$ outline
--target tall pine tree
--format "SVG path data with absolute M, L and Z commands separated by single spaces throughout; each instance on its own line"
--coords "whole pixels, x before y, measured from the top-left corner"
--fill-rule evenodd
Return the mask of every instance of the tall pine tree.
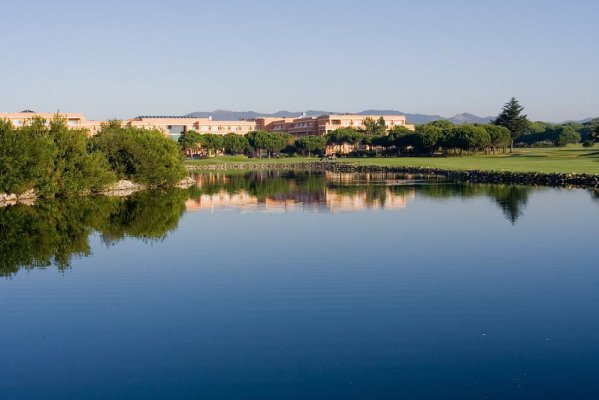
M 501 112 L 493 123 L 496 125 L 502 126 L 506 128 L 510 131 L 511 140 L 510 145 L 510 152 L 512 151 L 514 142 L 516 139 L 526 133 L 529 127 L 529 122 L 526 114 L 522 114 L 524 107 L 520 106 L 516 98 L 512 97 L 509 102 L 505 104 Z
M 599 141 L 599 118 L 595 118 L 597 119 L 592 120 L 592 124 L 590 130 L 590 135 L 589 139 L 594 143 Z

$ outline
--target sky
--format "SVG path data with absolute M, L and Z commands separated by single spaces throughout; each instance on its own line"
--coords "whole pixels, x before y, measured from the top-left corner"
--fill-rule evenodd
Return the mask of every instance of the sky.
M 207 1 L 175 0 L 22 1 L 0 0 L 0 113 L 30 109 L 41 112 L 83 112 L 90 118 L 129 118 L 139 115 L 175 115 L 219 109 L 262 112 L 319 110 L 353 112 L 369 109 L 392 109 L 409 113 L 437 114 L 445 116 L 468 112 L 482 116 L 495 115 L 512 95 L 520 101 L 531 119 L 555 122 L 599 116 L 599 0 L 453 0 L 287 1 L 277 0 L 243 1 L 229 0 Z

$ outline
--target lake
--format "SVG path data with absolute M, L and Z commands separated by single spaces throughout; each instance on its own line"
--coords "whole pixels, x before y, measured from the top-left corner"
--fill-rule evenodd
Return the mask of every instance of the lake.
M 494 185 L 468 185 L 387 174 L 344 174 L 313 172 L 264 171 L 227 173 L 215 172 L 196 175 L 197 185 L 188 190 L 141 192 L 126 198 L 87 197 L 0 208 L 0 399 L 13 399 L 595 399 L 599 398 L 599 263 L 596 256 L 599 233 L 599 193 L 586 190 Z

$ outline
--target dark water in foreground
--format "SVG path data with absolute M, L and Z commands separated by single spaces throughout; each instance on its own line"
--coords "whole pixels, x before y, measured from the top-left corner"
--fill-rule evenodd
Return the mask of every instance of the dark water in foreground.
M 136 194 L 126 199 L 88 198 L 0 208 L 0 305 L 0 399 L 588 399 L 599 399 L 599 263 L 596 256 L 599 233 L 599 201 L 590 191 L 405 181 L 396 176 L 272 173 L 198 175 L 199 186 L 190 190 Z

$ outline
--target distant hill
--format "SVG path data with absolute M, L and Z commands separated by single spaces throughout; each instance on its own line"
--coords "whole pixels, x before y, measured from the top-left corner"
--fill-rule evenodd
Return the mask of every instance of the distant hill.
M 296 118 L 302 116 L 304 112 L 295 112 L 282 110 L 274 113 L 259 113 L 252 111 L 242 111 L 216 110 L 211 112 L 193 112 L 185 115 L 185 116 L 195 118 L 206 118 L 211 116 L 213 120 L 217 120 L 221 121 L 228 120 L 251 119 L 261 117 L 276 117 L 281 118 L 285 117 Z M 304 113 L 308 116 L 315 116 L 334 113 L 335 112 L 323 111 L 309 110 Z
M 217 110 L 210 112 L 192 112 L 184 116 L 195 118 L 205 118 L 212 117 L 213 120 L 228 120 L 251 119 L 261 117 L 289 117 L 294 118 L 299 117 L 303 114 L 310 116 L 316 116 L 328 114 L 339 114 L 343 112 L 315 110 L 309 110 L 304 112 L 298 112 L 281 110 L 274 113 L 259 113 L 252 111 L 244 111 Z M 437 120 L 448 120 L 456 124 L 473 123 L 487 123 L 495 117 L 481 117 L 468 113 L 458 114 L 451 117 L 445 117 L 438 115 L 414 114 L 393 110 L 372 110 L 372 109 L 355 113 L 359 115 L 405 115 L 408 123 L 421 124 L 431 122 Z
M 586 119 L 576 120 L 569 120 L 561 122 L 560 124 L 577 123 L 582 124 L 586 124 L 591 122 L 592 120 L 593 122 L 593 118 L 584 118 Z

